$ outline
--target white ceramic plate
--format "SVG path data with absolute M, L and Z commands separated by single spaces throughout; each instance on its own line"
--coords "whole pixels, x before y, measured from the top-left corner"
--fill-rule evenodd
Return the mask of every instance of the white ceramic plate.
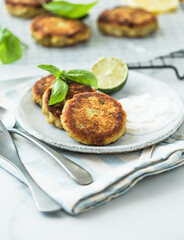
M 147 92 L 156 97 L 161 96 L 166 96 L 173 102 L 177 105 L 179 109 L 179 113 L 173 121 L 162 129 L 158 131 L 148 134 L 140 136 L 135 136 L 127 134 L 116 142 L 112 144 L 105 146 L 89 146 L 81 144 L 70 138 L 64 130 L 60 130 L 46 122 L 45 116 L 43 116 L 41 112 L 41 108 L 35 104 L 32 100 L 32 95 L 31 90 L 24 95 L 20 102 L 18 109 L 18 119 L 20 124 L 28 133 L 41 140 L 54 146 L 64 149 L 72 151 L 90 153 L 109 153 L 128 152 L 137 150 L 145 148 L 161 141 L 165 139 L 174 133 L 180 126 L 184 120 L 184 107 L 182 102 L 176 94 L 170 87 L 163 83 L 147 76 L 131 71 L 130 70 L 129 77 L 127 83 L 123 89 L 116 93 L 112 95 L 117 100 L 130 95 L 139 95 L 143 94 Z

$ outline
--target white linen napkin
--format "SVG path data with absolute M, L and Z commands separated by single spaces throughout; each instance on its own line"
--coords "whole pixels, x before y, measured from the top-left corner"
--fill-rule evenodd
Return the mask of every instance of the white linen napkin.
M 87 211 L 103 204 L 125 193 L 139 181 L 145 177 L 167 171 L 180 166 L 184 164 L 184 157 L 180 150 L 167 159 L 161 161 L 161 158 L 167 157 L 169 153 L 182 148 L 184 149 L 184 141 L 174 141 L 170 143 L 160 143 L 155 149 L 152 158 L 148 159 L 139 159 L 141 151 L 124 154 L 111 154 L 105 155 L 89 154 L 75 153 L 58 149 L 56 150 L 66 156 L 86 169 L 92 174 L 94 181 L 92 184 L 85 186 L 81 186 L 74 182 L 58 164 L 58 163 L 41 150 L 21 137 L 16 135 L 13 135 L 20 157 L 22 161 L 32 176 L 40 186 L 42 188 L 60 204 L 66 212 L 75 215 Z M 4 93 L 0 93 L 0 105 L 15 113 L 17 104 L 21 96 L 32 86 L 33 82 L 32 81 L 23 84 L 14 89 Z M 22 181 L 25 181 L 16 170 L 10 165 L 0 158 L 0 166 L 18 178 Z M 21 127 L 17 124 L 19 128 Z

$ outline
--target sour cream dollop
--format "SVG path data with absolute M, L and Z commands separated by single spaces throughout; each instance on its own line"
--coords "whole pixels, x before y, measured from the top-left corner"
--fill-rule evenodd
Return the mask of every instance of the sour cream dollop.
M 154 97 L 147 93 L 144 94 L 139 96 L 128 96 L 130 97 L 120 99 L 119 101 L 126 112 L 127 114 L 127 133 L 133 135 L 142 135 L 150 133 L 156 131 L 160 130 L 165 127 L 174 120 L 176 119 L 179 113 L 179 110 L 176 104 L 175 104 L 165 96 L 159 97 Z

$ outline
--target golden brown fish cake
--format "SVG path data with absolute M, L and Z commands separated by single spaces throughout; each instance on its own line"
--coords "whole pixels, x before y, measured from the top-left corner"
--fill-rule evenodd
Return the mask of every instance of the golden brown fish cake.
M 144 37 L 158 30 L 158 23 L 157 18 L 154 14 L 148 11 L 142 9 L 129 7 L 125 6 L 121 6 L 110 10 L 107 10 L 101 13 L 98 19 L 98 27 L 101 32 L 105 34 L 112 35 L 120 37 L 124 36 L 127 37 Z
M 32 18 L 45 12 L 47 11 L 42 7 L 42 0 L 5 0 L 6 6 L 7 9 L 10 14 L 14 16 L 25 18 Z M 53 0 L 47 0 L 43 2 L 49 3 Z
M 42 101 L 43 95 L 47 88 L 51 86 L 54 82 L 55 80 L 55 76 L 51 75 L 45 77 L 43 77 L 35 83 L 33 87 L 32 86 L 33 101 L 35 102 L 42 107 Z
M 60 116 L 62 115 L 62 111 L 66 100 L 72 99 L 75 94 L 86 92 L 91 92 L 96 91 L 91 87 L 86 85 L 78 84 L 80 83 L 70 82 L 72 83 L 68 83 L 68 92 L 65 99 L 61 102 L 53 105 L 49 105 L 49 102 L 52 90 L 52 87 L 48 88 L 45 92 L 43 98 L 43 103 L 42 112 L 46 117 L 46 119 L 49 124 L 53 124 L 57 127 L 61 129 L 63 129 L 62 122 L 61 124 Z
M 66 102 L 62 113 L 61 120 L 63 127 L 67 132 L 70 137 L 81 143 L 88 145 L 106 145 L 116 141 L 125 134 L 126 130 L 126 114 L 122 108 L 121 104 L 111 97 L 103 93 L 95 92 L 93 93 L 84 93 L 75 95 L 72 99 Z
M 81 21 L 77 20 L 73 20 L 60 17 L 49 14 L 45 14 L 35 17 L 32 22 L 30 27 L 32 34 L 33 37 L 37 43 L 45 46 L 56 47 L 63 47 L 69 45 L 73 45 L 78 43 L 83 42 L 88 40 L 90 36 L 90 30 L 88 26 Z

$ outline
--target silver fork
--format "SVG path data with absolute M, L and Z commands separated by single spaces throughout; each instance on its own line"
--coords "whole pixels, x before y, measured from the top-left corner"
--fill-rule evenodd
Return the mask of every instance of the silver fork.
M 157 145 L 153 145 L 150 150 L 150 148 L 148 148 L 143 150 L 141 154 L 140 159 L 146 159 L 151 158 L 152 155 L 155 147 Z M 176 142 L 175 138 L 177 138 L 179 140 L 184 140 L 184 135 L 177 132 L 175 132 L 175 133 L 165 140 L 163 142 L 167 143 L 170 142 Z
M 1 120 L 0 121 L 0 157 L 1 157 L 12 165 L 22 174 L 25 179 L 28 186 L 32 194 L 33 198 L 33 199 L 38 210 L 42 212 L 51 212 L 56 211 L 62 209 L 62 207 L 57 203 L 41 189 L 33 179 L 27 170 L 24 166 L 19 157 L 17 150 L 9 133 L 5 127 Z
M 151 158 L 154 150 L 156 146 L 156 144 L 154 145 L 150 148 L 148 148 L 143 150 L 139 159 L 139 160 L 143 160 L 146 159 L 144 160 Z M 170 137 L 163 141 L 163 142 L 167 143 L 175 142 L 177 141 L 173 138 L 175 137 L 180 140 L 184 140 L 184 135 L 175 133 L 176 134 L 174 134 Z

